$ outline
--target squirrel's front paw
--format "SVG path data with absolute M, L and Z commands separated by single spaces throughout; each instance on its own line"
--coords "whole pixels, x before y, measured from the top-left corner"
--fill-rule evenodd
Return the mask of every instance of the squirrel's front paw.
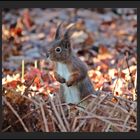
M 54 76 L 57 81 L 61 83 L 65 83 L 67 81 L 56 72 L 54 72 Z
M 59 80 L 60 83 L 65 83 L 67 81 L 63 78 L 62 78 L 60 79 Z
M 72 86 L 72 82 L 71 81 L 67 81 L 66 84 L 68 87 Z

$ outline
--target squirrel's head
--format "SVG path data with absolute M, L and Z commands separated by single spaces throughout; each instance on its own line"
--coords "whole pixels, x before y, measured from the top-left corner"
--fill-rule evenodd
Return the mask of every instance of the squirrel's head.
M 65 33 L 64 33 L 62 37 L 61 32 L 60 30 L 62 25 L 62 22 L 57 28 L 54 40 L 47 46 L 47 50 L 46 55 L 48 57 L 53 61 L 60 62 L 64 62 L 70 58 L 72 50 L 70 38 L 70 32 L 69 34 L 71 27 L 75 24 L 70 24 L 66 29 Z

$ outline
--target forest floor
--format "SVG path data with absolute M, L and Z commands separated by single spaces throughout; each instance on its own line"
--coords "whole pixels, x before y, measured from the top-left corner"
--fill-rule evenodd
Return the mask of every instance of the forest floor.
M 58 8 L 47 9 L 36 8 L 32 9 L 4 9 L 2 12 L 2 95 L 3 117 L 2 132 L 12 132 L 19 131 L 32 132 L 36 131 L 45 132 L 122 132 L 137 131 L 137 60 L 137 13 L 136 9 L 128 8 L 121 9 L 119 8 L 114 9 L 108 8 L 103 9 L 95 8 L 84 9 L 66 8 L 62 9 Z M 46 60 L 41 51 L 43 47 L 47 47 L 48 43 L 53 40 L 58 23 L 63 21 L 68 25 L 74 22 L 76 26 L 72 34 L 71 39 L 75 53 L 79 56 L 79 58 L 87 64 L 89 68 L 89 76 L 96 91 L 100 91 L 99 96 L 91 95 L 80 102 L 86 102 L 87 106 L 74 105 L 62 103 L 57 95 L 60 84 L 55 80 L 53 73 L 53 65 Z M 52 100 L 52 95 L 56 95 L 53 99 Z

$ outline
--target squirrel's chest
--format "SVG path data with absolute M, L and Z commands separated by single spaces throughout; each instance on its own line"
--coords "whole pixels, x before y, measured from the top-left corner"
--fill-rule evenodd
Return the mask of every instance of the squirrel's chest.
M 62 83 L 63 91 L 63 95 L 65 99 L 66 102 L 69 103 L 78 103 L 80 100 L 80 93 L 78 88 L 76 87 L 78 86 L 74 86 L 68 87 L 65 82 L 63 85 Z M 71 74 L 68 68 L 67 69 L 67 65 L 61 63 L 57 63 L 57 65 L 56 69 L 57 73 L 67 81 L 68 81 Z
M 62 63 L 59 63 L 58 61 L 57 65 L 56 70 L 59 75 L 66 79 L 66 82 L 68 80 L 70 75 L 70 71 L 68 70 L 67 65 L 66 65 Z

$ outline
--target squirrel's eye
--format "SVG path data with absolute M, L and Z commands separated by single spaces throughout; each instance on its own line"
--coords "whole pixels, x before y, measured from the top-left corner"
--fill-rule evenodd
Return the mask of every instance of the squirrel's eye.
M 55 52 L 60 53 L 62 51 L 61 47 L 57 47 L 56 49 L 55 47 Z

